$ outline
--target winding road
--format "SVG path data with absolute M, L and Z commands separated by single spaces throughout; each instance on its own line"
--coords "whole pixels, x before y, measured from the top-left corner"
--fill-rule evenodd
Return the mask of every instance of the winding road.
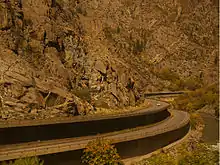
M 85 117 L 78 117 L 70 119 L 51 120 L 14 122 L 0 123 L 1 136 L 7 136 L 4 131 L 10 130 L 11 132 L 8 136 L 12 134 L 15 129 L 19 130 L 36 127 L 40 134 L 52 127 L 64 126 L 68 124 L 72 126 L 72 128 L 76 125 L 83 125 L 86 121 L 88 124 L 84 127 L 89 129 L 84 130 L 88 134 L 85 136 L 80 136 L 81 134 L 74 136 L 71 134 L 66 134 L 65 138 L 61 138 L 58 134 L 65 134 L 65 132 L 60 132 L 52 137 L 50 137 L 41 141 L 30 141 L 11 143 L 4 145 L 0 145 L 0 161 L 20 158 L 30 156 L 36 156 L 83 149 L 89 141 L 93 140 L 99 137 L 106 139 L 110 139 L 113 143 L 118 144 L 125 142 L 134 141 L 140 139 L 149 138 L 151 149 L 152 151 L 162 147 L 184 137 L 187 133 L 190 127 L 189 122 L 189 116 L 186 112 L 175 110 L 168 110 L 169 104 L 159 101 L 151 100 L 152 107 L 121 114 L 117 114 Z M 106 123 L 101 127 L 108 127 L 108 131 L 101 131 L 98 129 L 94 129 L 95 132 L 91 133 L 89 125 L 92 124 L 89 122 L 98 123 Z M 111 123 L 115 122 L 121 120 L 121 126 L 117 130 L 113 124 L 111 128 Z M 169 134 L 171 138 L 167 140 L 159 136 Z M 28 136 L 27 134 L 20 137 L 20 138 L 24 138 Z M 158 139 L 164 142 L 159 144 L 158 143 Z M 139 120 L 141 124 L 137 124 Z M 16 133 L 14 138 L 16 140 Z M 155 142 L 154 136 L 157 140 Z M 72 130 L 73 132 L 78 130 Z M 3 138 L 4 141 L 7 138 Z

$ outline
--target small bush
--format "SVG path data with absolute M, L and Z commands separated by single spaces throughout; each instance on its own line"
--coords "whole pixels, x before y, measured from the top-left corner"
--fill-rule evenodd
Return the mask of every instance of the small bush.
M 174 91 L 183 90 L 184 88 L 184 81 L 179 79 L 175 79 L 175 81 L 174 79 L 172 83 L 168 88 L 169 90 Z
M 120 157 L 118 153 L 117 152 L 116 148 L 114 148 L 113 144 L 112 146 L 109 140 L 97 139 L 97 140 L 89 142 L 83 152 L 82 161 L 83 163 L 91 165 L 118 165 L 122 164 L 120 161 Z
M 121 30 L 121 28 L 119 27 L 115 28 L 109 27 L 105 27 L 103 30 L 104 34 L 106 39 L 111 40 L 109 41 L 113 40 L 115 34 L 119 34 Z
M 135 55 L 140 53 L 143 52 L 146 46 L 146 41 L 142 40 L 137 40 L 132 42 L 133 52 Z
M 103 29 L 105 37 L 109 40 L 112 40 L 114 31 L 113 30 L 111 27 L 106 27 Z
M 201 81 L 199 79 L 190 77 L 191 78 L 189 78 L 185 80 L 183 85 L 185 89 L 191 90 L 195 90 L 201 87 L 201 82 L 200 84 Z
M 197 113 L 192 113 L 190 116 L 190 124 L 192 129 L 194 129 L 198 126 L 203 123 L 203 120 L 201 116 Z
M 172 71 L 171 69 L 167 68 L 163 68 L 163 69 L 159 71 L 158 76 L 160 78 L 164 80 L 166 80 L 174 82 L 175 80 L 179 80 L 180 79 L 178 74 L 177 73 Z
M 28 157 L 26 158 L 18 159 L 14 161 L 10 161 L 9 163 L 4 162 L 3 165 L 42 165 L 45 163 L 43 161 L 36 157 Z

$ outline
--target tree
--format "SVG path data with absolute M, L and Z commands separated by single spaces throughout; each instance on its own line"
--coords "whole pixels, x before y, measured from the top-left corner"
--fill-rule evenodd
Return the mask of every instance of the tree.
M 90 141 L 87 145 L 83 152 L 82 161 L 83 163 L 91 165 L 115 165 L 124 164 L 120 161 L 120 157 L 118 153 L 117 154 L 117 149 L 113 146 L 109 140 L 100 139 L 100 138 L 93 141 Z

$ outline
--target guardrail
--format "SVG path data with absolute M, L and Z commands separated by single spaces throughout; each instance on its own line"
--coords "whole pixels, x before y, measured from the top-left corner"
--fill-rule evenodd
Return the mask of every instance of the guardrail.
M 163 91 L 165 92 L 156 92 L 146 93 L 145 92 L 144 97 L 152 96 L 156 96 L 161 95 L 161 96 L 166 95 L 177 95 L 187 93 L 187 91 L 179 91 L 171 92 L 167 91 L 169 92 Z

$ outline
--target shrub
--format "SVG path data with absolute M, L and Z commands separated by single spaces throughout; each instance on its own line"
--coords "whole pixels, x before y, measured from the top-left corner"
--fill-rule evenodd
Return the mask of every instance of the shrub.
M 109 40 L 112 40 L 114 31 L 113 30 L 111 27 L 106 27 L 103 29 L 105 37 Z
M 114 39 L 114 35 L 117 34 L 119 34 L 121 30 L 121 28 L 120 27 L 114 28 L 110 27 L 106 27 L 102 29 L 104 30 L 103 31 L 106 39 L 110 40 L 110 41 Z
M 180 90 L 184 89 L 184 81 L 180 79 L 175 79 L 175 81 L 174 79 L 172 83 L 168 88 L 169 90 L 174 91 Z
M 201 87 L 201 82 L 200 84 L 201 81 L 199 79 L 190 77 L 191 78 L 186 79 L 184 82 L 184 88 L 188 89 L 189 90 L 195 90 Z
M 174 82 L 174 81 L 179 79 L 179 75 L 171 70 L 172 69 L 166 68 L 164 68 L 160 70 L 158 74 L 158 77 L 164 80 L 166 80 Z
M 3 165 L 42 165 L 45 163 L 43 161 L 36 157 L 28 157 L 26 158 L 18 159 L 14 161 L 10 161 L 8 164 L 5 162 L 4 161 Z
M 218 107 L 215 107 L 215 116 L 219 118 L 219 111 Z
M 109 140 L 98 139 L 90 142 L 89 142 L 83 152 L 82 160 L 82 164 L 83 163 L 91 165 L 117 165 L 122 164 L 120 161 L 120 157 L 116 150 Z
M 217 85 L 213 86 L 214 85 L 209 85 L 211 86 L 201 88 L 194 91 L 189 92 L 186 94 L 182 95 L 175 99 L 175 103 L 174 104 L 175 108 L 182 110 L 185 110 L 190 112 L 194 112 L 199 109 L 200 109 L 206 105 L 208 105 L 213 106 L 217 111 L 219 103 L 218 102 L 218 92 Z
M 190 116 L 190 124 L 192 129 L 194 129 L 202 123 L 203 123 L 203 120 L 201 116 L 197 113 L 192 113 Z
M 146 41 L 142 40 L 135 40 L 137 41 L 133 41 L 132 45 L 133 49 L 133 52 L 135 55 L 140 53 L 143 52 L 146 46 Z
M 215 104 L 217 102 L 218 98 L 218 94 L 213 93 L 213 91 L 208 91 L 208 92 L 204 94 L 203 98 L 206 102 L 208 104 Z
M 189 112 L 195 112 L 195 111 L 200 109 L 206 105 L 205 103 L 206 102 L 199 98 L 196 99 L 193 99 L 189 100 L 189 101 L 186 106 L 185 109 L 186 110 Z
M 186 89 L 191 90 L 195 90 L 199 88 L 201 88 L 202 84 L 200 79 L 196 77 L 190 77 L 186 79 L 181 79 L 178 74 L 178 73 L 175 72 L 170 68 L 165 67 L 160 70 L 156 71 L 157 76 L 161 79 L 164 80 L 170 81 L 171 83 L 171 85 L 167 88 L 173 91 L 178 90 L 182 90 Z

